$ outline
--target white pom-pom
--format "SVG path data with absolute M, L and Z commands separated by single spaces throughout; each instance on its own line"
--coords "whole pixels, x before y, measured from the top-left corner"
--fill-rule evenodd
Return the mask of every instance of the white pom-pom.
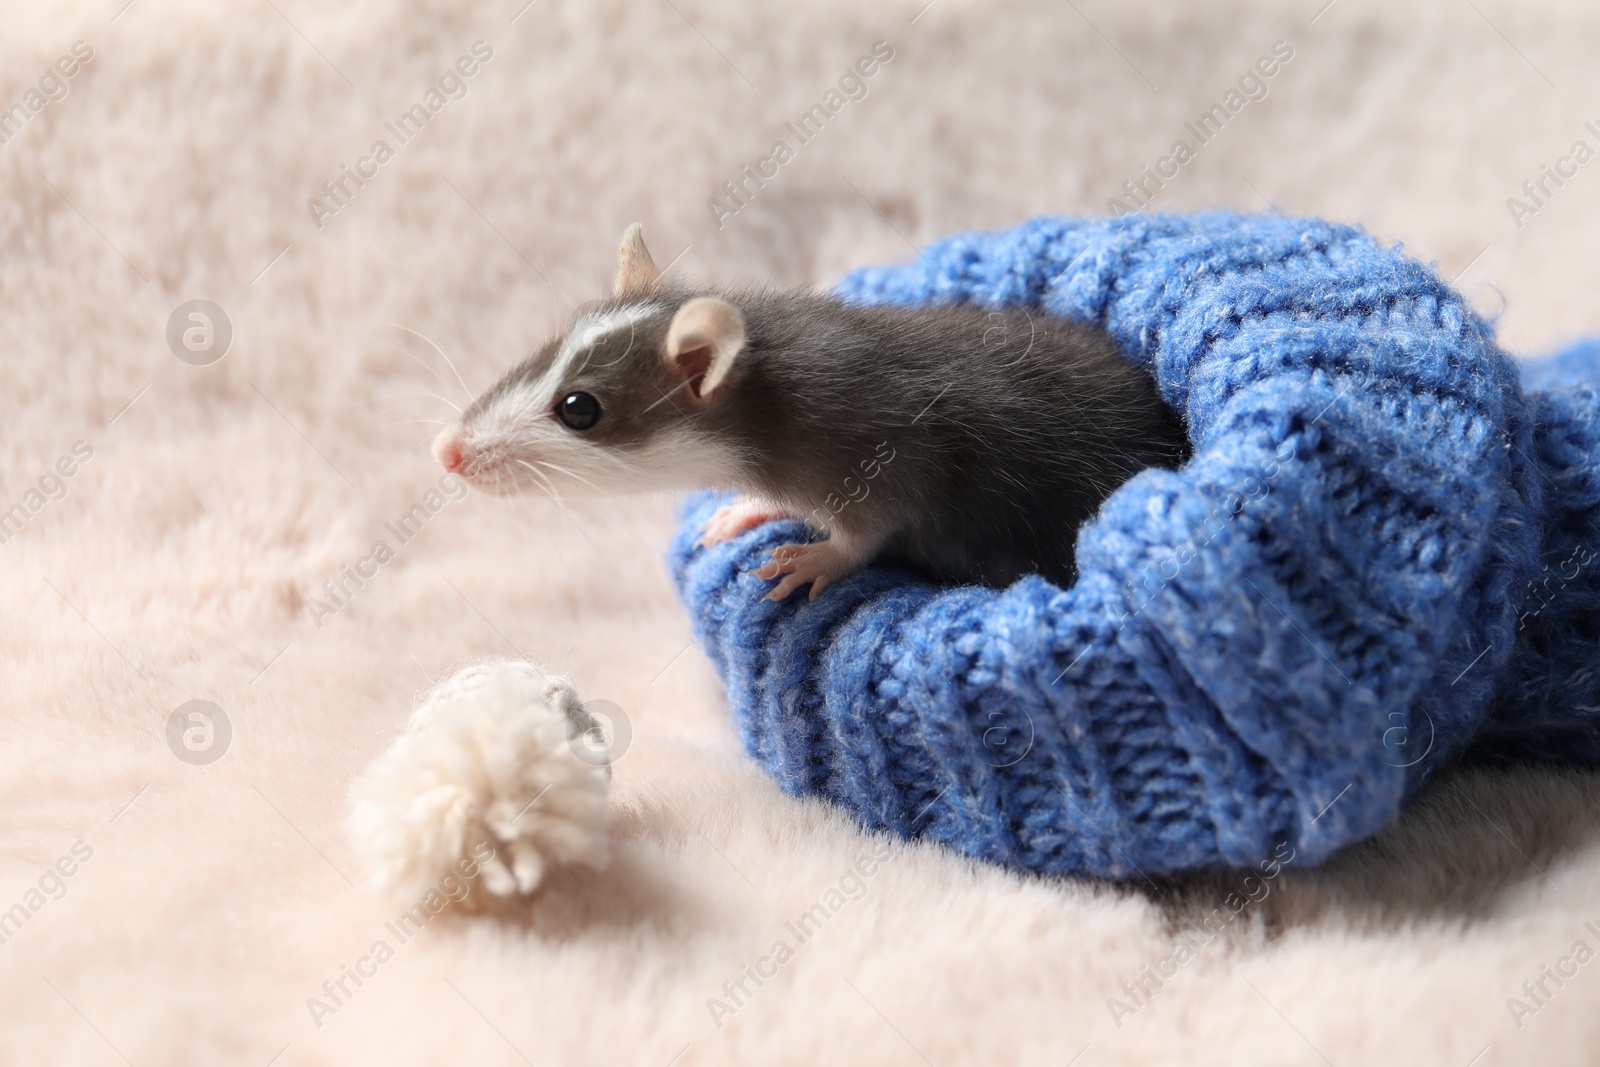
M 377 887 L 421 894 L 451 874 L 479 875 L 487 891 L 502 896 L 532 893 L 551 864 L 581 864 L 598 868 L 609 862 L 609 764 L 581 740 L 594 725 L 571 683 L 526 661 L 501 661 L 470 666 L 441 681 L 417 706 L 404 734 L 354 783 L 346 829 Z

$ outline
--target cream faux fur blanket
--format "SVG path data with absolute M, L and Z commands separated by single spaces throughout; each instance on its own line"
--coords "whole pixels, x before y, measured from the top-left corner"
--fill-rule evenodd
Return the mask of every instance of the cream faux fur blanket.
M 90 1064 L 694 1064 L 1581 1063 L 1600 1045 L 1600 790 L 1592 774 L 1554 768 L 1447 773 L 1394 830 L 1318 869 L 1114 885 L 1020 877 L 929 848 L 867 838 L 836 810 L 782 796 L 742 755 L 660 561 L 672 521 L 672 500 L 506 500 L 446 495 L 424 447 L 434 428 L 606 285 L 623 226 L 642 219 L 659 261 L 684 277 L 825 285 L 850 266 L 905 258 L 933 236 L 1051 213 L 1104 213 L 1112 197 L 1173 211 L 1227 205 L 1353 220 L 1441 265 L 1527 354 L 1600 329 L 1593 293 L 1600 214 L 1599 12 L 1590 0 L 968 3 L 718 5 L 704 0 L 494 3 L 100 0 L 82 4 L 5 3 L 0 15 L 0 413 L 0 645 L 5 743 L 0 752 L 0 1062 Z M 613 865 L 555 874 L 535 898 L 508 909 L 404 916 L 412 901 L 371 892 L 340 826 L 350 782 L 398 733 L 418 693 L 456 664 L 529 654 L 624 710 L 634 737 L 616 767 Z M 1188 128 L 1220 104 L 1229 120 L 1204 140 Z M 1272 76 L 1244 80 L 1261 57 L 1289 51 Z M 329 613 L 324 582 L 356 590 Z

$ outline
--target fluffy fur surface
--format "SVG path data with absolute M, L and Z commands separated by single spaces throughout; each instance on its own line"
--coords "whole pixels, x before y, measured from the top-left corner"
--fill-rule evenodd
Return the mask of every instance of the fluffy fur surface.
M 742 753 L 720 688 L 662 565 L 678 501 L 449 499 L 426 444 L 441 423 L 609 285 L 621 229 L 642 218 L 669 278 L 830 285 L 852 267 L 901 261 L 939 234 L 1008 226 L 1037 214 L 1095 214 L 1281 38 L 1296 55 L 1162 190 L 1154 206 L 1181 211 L 1224 205 L 1357 222 L 1455 277 L 1513 352 L 1538 353 L 1593 332 L 1600 173 L 1592 161 L 1516 227 L 1505 200 L 1567 153 L 1600 99 L 1600 14 L 1589 0 L 1437 2 L 1240 3 L 933 3 L 780 5 L 370 2 L 98 2 L 6 4 L 0 24 L 0 105 L 19 101 L 80 37 L 96 54 L 0 151 L 0 505 L 40 496 L 23 529 L 0 545 L 0 924 L 0 1062 L 91 1065 L 732 1064 L 1441 1064 L 1585 1063 L 1600 1044 L 1600 960 L 1550 979 L 1600 914 L 1600 788 L 1587 773 L 1524 767 L 1446 772 L 1390 830 L 1315 869 L 1104 881 L 1022 877 L 939 849 L 865 837 L 842 811 L 785 795 Z M 470 915 L 449 907 L 414 929 L 411 896 L 371 893 L 341 828 L 350 786 L 403 732 L 417 698 L 456 666 L 526 653 L 627 712 L 634 742 L 614 766 L 610 867 L 552 869 L 534 896 Z M 895 57 L 719 229 L 706 205 L 882 38 Z M 174 308 L 192 298 L 217 302 L 234 326 L 231 351 L 209 367 L 175 359 L 164 334 Z M 211 700 L 232 725 L 227 753 L 207 766 L 181 760 L 167 738 L 175 709 Z M 386 131 L 481 39 L 495 53 L 406 145 Z M 306 203 L 382 137 L 395 153 L 318 228 Z M 1174 968 L 1179 936 L 1210 919 L 1217 932 Z M 91 457 L 46 480 L 80 440 Z

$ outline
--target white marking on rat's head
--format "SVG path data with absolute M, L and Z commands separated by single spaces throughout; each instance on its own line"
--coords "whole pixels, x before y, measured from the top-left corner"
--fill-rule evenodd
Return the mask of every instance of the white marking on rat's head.
M 549 489 L 550 475 L 568 472 L 564 477 L 580 490 L 586 483 L 603 492 L 628 491 L 633 487 L 616 483 L 627 467 L 612 450 L 585 439 L 569 424 L 563 424 L 557 413 L 563 387 L 581 370 L 602 367 L 625 357 L 612 353 L 597 360 L 596 350 L 621 331 L 631 335 L 638 324 L 667 310 L 662 302 L 647 302 L 582 316 L 564 336 L 547 366 L 536 375 L 509 380 L 466 413 L 459 426 L 444 431 L 435 442 L 434 451 L 441 464 L 490 492 L 511 493 L 539 487 Z
M 569 331 L 550 366 L 537 380 L 521 388 L 533 404 L 553 404 L 556 398 L 555 391 L 581 367 L 599 369 L 620 361 L 631 353 L 636 328 L 641 323 L 666 310 L 667 305 L 658 301 L 613 308 L 608 311 L 583 315 Z M 628 343 L 622 351 L 599 358 L 595 350 L 610 341 L 615 334 L 628 333 Z
M 694 416 L 724 381 L 744 340 L 743 320 L 736 308 L 717 298 L 690 299 L 665 321 L 672 302 L 659 296 L 660 281 L 636 224 L 623 236 L 615 289 L 622 302 L 580 316 L 536 367 L 525 363 L 494 388 L 434 442 L 434 454 L 441 464 L 478 488 L 502 495 L 537 489 L 549 493 L 629 493 L 732 485 L 742 457 L 695 425 Z

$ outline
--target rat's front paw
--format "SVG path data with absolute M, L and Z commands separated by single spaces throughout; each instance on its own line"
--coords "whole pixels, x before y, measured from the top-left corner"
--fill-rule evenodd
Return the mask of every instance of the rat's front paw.
M 706 523 L 701 536 L 697 543 L 698 547 L 709 547 L 729 540 L 738 535 L 767 522 L 788 519 L 794 517 L 783 510 L 750 498 L 741 498 L 719 508 Z
M 828 584 L 857 570 L 857 563 L 845 555 L 831 540 L 809 544 L 792 544 L 782 546 L 775 550 L 770 561 L 753 572 L 759 579 L 768 580 L 783 576 L 782 581 L 766 597 L 770 600 L 782 600 L 801 585 L 811 584 L 810 599 L 814 600 Z

